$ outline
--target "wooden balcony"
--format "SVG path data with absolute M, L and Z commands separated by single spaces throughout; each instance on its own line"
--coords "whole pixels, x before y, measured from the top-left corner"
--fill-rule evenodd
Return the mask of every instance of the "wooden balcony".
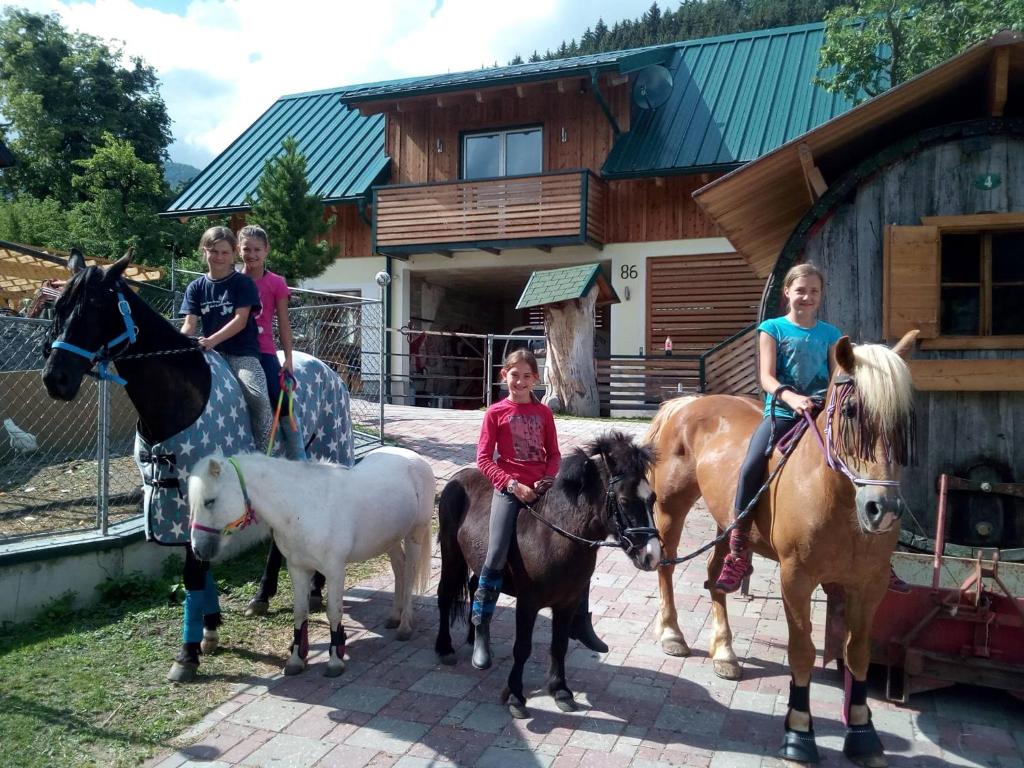
M 512 248 L 550 248 L 558 246 L 588 244 L 600 249 L 605 237 L 605 183 L 588 170 L 572 170 L 535 175 L 411 185 L 374 187 L 374 248 L 377 253 L 401 257 L 417 253 L 436 252 L 448 255 L 457 250 L 486 250 L 494 252 Z

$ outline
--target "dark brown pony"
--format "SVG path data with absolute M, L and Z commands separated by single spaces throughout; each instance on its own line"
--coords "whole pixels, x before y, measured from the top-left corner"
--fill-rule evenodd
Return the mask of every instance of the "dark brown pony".
M 787 464 L 761 497 L 755 510 L 750 542 L 754 552 L 779 562 L 783 601 L 789 628 L 789 658 L 792 680 L 782 757 L 810 762 L 818 760 L 810 714 L 809 686 L 815 651 L 811 635 L 811 594 L 819 584 L 841 584 L 846 594 L 848 636 L 844 658 L 852 678 L 843 712 L 849 727 L 843 752 L 862 765 L 885 766 L 884 751 L 870 721 L 865 682 L 869 663 L 871 622 L 885 593 L 903 505 L 898 489 L 899 467 L 909 460 L 913 441 L 913 390 L 909 371 L 902 358 L 912 349 L 916 331 L 907 334 L 893 350 L 881 345 L 853 346 L 845 336 L 836 345 L 826 406 L 791 453 Z M 686 515 L 701 495 L 722 532 L 731 522 L 737 479 L 751 434 L 762 419 L 762 405 L 749 398 L 716 395 L 675 399 L 663 405 L 646 435 L 659 457 L 650 480 L 656 495 L 656 522 L 669 560 L 675 558 Z M 717 675 L 738 680 L 741 670 L 733 649 L 724 593 L 712 589 L 729 547 L 726 536 L 707 559 L 714 627 L 709 651 Z M 678 624 L 672 585 L 672 565 L 659 570 L 661 606 L 655 627 L 665 653 L 684 656 L 690 652 Z M 770 468 L 780 462 L 776 451 Z
M 515 718 L 528 717 L 521 673 L 531 651 L 534 625 L 538 611 L 548 606 L 552 611 L 551 657 L 547 688 L 563 712 L 577 709 L 565 679 L 565 661 L 571 621 L 596 565 L 596 548 L 611 536 L 641 570 L 655 570 L 661 561 L 661 547 L 653 526 L 653 498 L 646 476 L 653 461 L 653 451 L 619 432 L 611 432 L 563 459 L 555 484 L 533 507 L 538 515 L 563 530 L 559 533 L 525 510 L 520 511 L 504 574 L 504 593 L 516 596 L 516 629 L 513 666 L 501 698 Z M 461 469 L 444 488 L 439 503 L 442 570 L 438 587 L 439 629 L 434 649 L 444 664 L 456 663 L 449 627 L 457 618 L 465 619 L 469 595 L 473 593 L 487 550 L 489 513 L 494 488 L 480 471 L 473 467 Z M 473 628 L 471 624 L 468 641 L 472 643 Z

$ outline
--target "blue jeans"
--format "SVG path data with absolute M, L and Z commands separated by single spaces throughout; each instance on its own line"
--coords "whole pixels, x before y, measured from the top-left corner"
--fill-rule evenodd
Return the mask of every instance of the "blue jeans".
M 293 460 L 306 460 L 306 456 L 301 433 L 292 430 L 290 422 L 287 416 L 287 400 L 282 405 L 279 428 L 283 443 L 286 458 Z M 281 366 L 276 354 L 266 353 L 260 353 L 260 362 L 266 376 L 268 393 L 271 405 L 272 412 L 276 412 L 279 396 L 281 391 L 279 378 Z

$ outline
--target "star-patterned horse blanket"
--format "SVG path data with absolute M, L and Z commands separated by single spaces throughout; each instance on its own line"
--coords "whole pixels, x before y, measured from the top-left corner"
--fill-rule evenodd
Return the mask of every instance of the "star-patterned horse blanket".
M 206 352 L 205 357 L 211 369 L 211 387 L 209 399 L 199 419 L 186 430 L 156 444 L 149 444 L 137 431 L 135 445 L 135 459 L 143 478 L 143 500 L 147 539 L 161 544 L 182 545 L 189 542 L 187 483 L 190 470 L 198 459 L 219 449 L 227 455 L 256 451 L 249 414 L 238 380 L 220 353 Z M 342 379 L 321 360 L 297 351 L 293 356 L 294 371 L 297 382 L 294 399 L 294 413 L 310 460 L 325 460 L 350 466 L 355 463 L 348 390 Z

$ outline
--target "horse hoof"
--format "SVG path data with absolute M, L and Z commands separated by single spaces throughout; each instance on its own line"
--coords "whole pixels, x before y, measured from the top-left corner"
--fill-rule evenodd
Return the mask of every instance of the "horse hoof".
M 388 618 L 385 622 L 384 626 L 388 629 L 393 629 L 398 627 L 401 621 L 397 618 Z
M 680 657 L 688 657 L 692 653 L 689 647 L 684 641 L 676 639 L 663 640 L 661 646 L 664 653 L 671 656 Z
M 781 759 L 807 763 L 820 763 L 820 756 L 817 748 L 813 730 L 804 732 L 787 729 L 785 733 L 783 743 L 779 750 L 778 755 Z
M 720 678 L 733 681 L 741 679 L 742 673 L 742 666 L 736 661 L 713 660 L 713 668 L 716 675 Z
M 529 712 L 525 705 L 525 701 L 520 700 L 517 696 L 511 696 L 507 704 L 510 715 L 515 719 L 528 719 L 530 716 Z
M 561 691 L 554 696 L 555 703 L 559 710 L 566 713 L 578 711 L 579 708 L 572 695 L 567 692 Z
M 253 598 L 248 604 L 244 611 L 244 616 L 248 618 L 259 616 L 263 616 L 267 614 L 269 609 L 269 601 Z
M 457 657 L 455 653 L 439 655 L 439 660 L 442 665 L 449 666 L 455 666 L 457 662 Z
M 167 675 L 167 680 L 171 682 L 182 683 L 186 683 L 194 681 L 197 675 L 198 664 L 191 662 L 183 662 L 175 661 Z
M 324 603 L 322 595 L 319 593 L 311 593 L 309 600 L 309 608 L 310 612 L 320 612 L 324 610 Z
M 843 752 L 845 756 L 857 765 L 867 768 L 886 768 L 888 762 L 884 754 L 884 748 L 871 721 L 862 725 L 853 725 L 849 727 L 844 741 Z
M 340 676 L 344 672 L 345 666 L 343 662 L 342 663 L 334 664 L 328 663 L 325 668 L 324 677 L 332 678 Z
M 413 635 L 413 632 L 411 628 L 404 630 L 399 630 L 396 634 L 396 639 L 400 641 L 407 641 L 411 639 Z
M 287 676 L 294 676 L 304 671 L 306 667 L 306 662 L 300 659 L 298 660 L 290 659 L 285 665 L 283 669 L 283 674 Z
M 200 646 L 201 650 L 204 655 L 212 655 L 219 647 L 219 636 L 216 631 L 206 630 L 204 628 L 203 637 Z

